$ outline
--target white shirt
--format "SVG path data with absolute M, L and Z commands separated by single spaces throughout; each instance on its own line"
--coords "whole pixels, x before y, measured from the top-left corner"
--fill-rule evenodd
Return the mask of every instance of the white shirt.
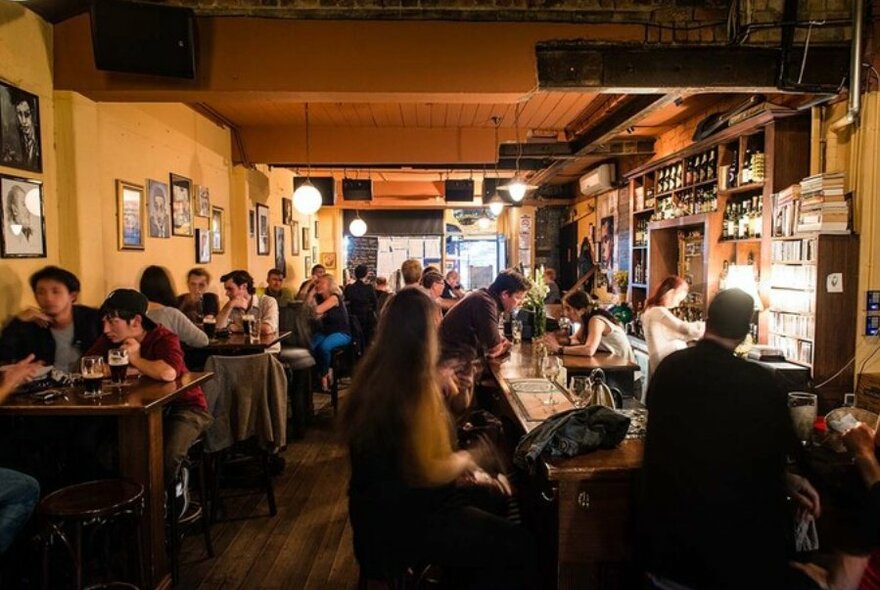
M 705 330 L 705 322 L 685 322 L 673 315 L 670 310 L 662 306 L 653 306 L 644 311 L 641 318 L 649 355 L 649 375 L 651 375 L 662 360 L 671 353 L 686 348 L 688 340 L 696 340 L 702 337 Z

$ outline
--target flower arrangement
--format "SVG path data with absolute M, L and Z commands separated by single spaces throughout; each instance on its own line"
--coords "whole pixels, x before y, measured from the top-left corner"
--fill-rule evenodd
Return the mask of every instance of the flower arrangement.
M 627 291 L 628 281 L 628 272 L 624 270 L 620 270 L 613 273 L 614 281 L 618 289 L 618 292 L 625 297 Z
M 531 281 L 531 287 L 526 293 L 524 300 L 523 307 L 534 310 L 543 309 L 545 298 L 549 292 L 549 288 L 544 281 L 544 266 L 539 267 L 534 270 L 534 277 Z

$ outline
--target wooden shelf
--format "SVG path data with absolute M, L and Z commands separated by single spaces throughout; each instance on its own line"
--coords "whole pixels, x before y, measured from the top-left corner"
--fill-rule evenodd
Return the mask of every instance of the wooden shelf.
M 763 238 L 744 238 L 742 239 L 722 239 L 718 240 L 718 244 L 735 243 L 761 243 Z
M 632 246 L 633 251 L 634 250 L 644 250 L 648 248 L 648 246 L 646 245 L 636 245 Z
M 634 288 L 638 288 L 647 289 L 648 285 L 643 283 L 630 283 L 630 286 Z
M 694 225 L 701 225 L 705 223 L 709 214 L 711 213 L 701 213 L 699 214 L 691 215 L 650 222 L 648 226 L 649 231 L 657 229 L 664 229 L 689 226 Z
M 783 332 L 771 330 L 770 331 L 771 334 L 783 337 L 811 342 L 811 344 L 815 340 L 812 338 L 797 336 Z
M 813 293 L 816 291 L 815 287 L 811 288 L 807 287 L 797 287 L 777 285 L 770 285 L 771 289 L 783 290 L 796 291 L 802 292 Z
M 632 214 L 635 216 L 642 215 L 648 213 L 653 213 L 655 208 L 651 207 L 647 208 L 636 211 Z
M 791 265 L 795 265 L 799 266 L 804 265 L 815 265 L 815 261 L 808 260 L 792 261 L 794 260 L 789 261 L 785 261 L 771 260 L 771 264 Z
M 750 183 L 745 185 L 741 185 L 736 187 L 718 191 L 720 195 L 729 196 L 734 196 L 751 192 L 755 192 L 764 189 L 764 181 L 759 183 Z

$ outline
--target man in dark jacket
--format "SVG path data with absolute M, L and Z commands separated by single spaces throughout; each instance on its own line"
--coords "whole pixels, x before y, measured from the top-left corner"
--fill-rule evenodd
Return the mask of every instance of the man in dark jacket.
M 55 266 L 48 266 L 33 274 L 29 281 L 38 307 L 28 307 L 15 316 L 4 328 L 0 337 L 0 363 L 17 361 L 33 353 L 36 359 L 64 371 L 77 371 L 81 355 L 92 346 L 101 333 L 100 314 L 96 309 L 75 304 L 80 290 L 80 283 L 77 277 L 69 271 Z
M 379 305 L 376 291 L 372 285 L 367 282 L 368 270 L 367 265 L 359 265 L 354 269 L 355 282 L 345 287 L 344 292 L 344 297 L 351 314 L 357 318 L 360 324 L 366 346 L 370 343 L 376 324 Z

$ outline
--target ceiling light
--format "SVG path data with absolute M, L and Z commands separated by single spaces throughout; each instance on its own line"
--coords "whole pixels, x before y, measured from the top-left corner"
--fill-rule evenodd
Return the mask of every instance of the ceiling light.
M 507 184 L 506 188 L 512 201 L 519 203 L 523 200 L 529 187 L 519 176 L 516 176 Z
M 306 158 L 308 168 L 305 182 L 296 189 L 293 194 L 293 203 L 296 210 L 305 215 L 311 215 L 317 212 L 321 208 L 322 202 L 322 197 L 319 191 L 310 181 L 310 136 L 309 113 L 309 104 L 305 103 Z
M 358 211 L 356 219 L 352 220 L 349 226 L 349 231 L 352 236 L 359 237 L 364 236 L 367 230 L 367 225 L 360 217 Z
M 490 199 L 489 205 L 489 209 L 492 214 L 496 217 L 500 216 L 503 211 L 504 207 L 504 203 L 500 196 L 496 189 L 496 191 Z
M 479 228 L 484 230 L 489 229 L 492 220 L 488 216 L 483 215 L 477 221 Z

